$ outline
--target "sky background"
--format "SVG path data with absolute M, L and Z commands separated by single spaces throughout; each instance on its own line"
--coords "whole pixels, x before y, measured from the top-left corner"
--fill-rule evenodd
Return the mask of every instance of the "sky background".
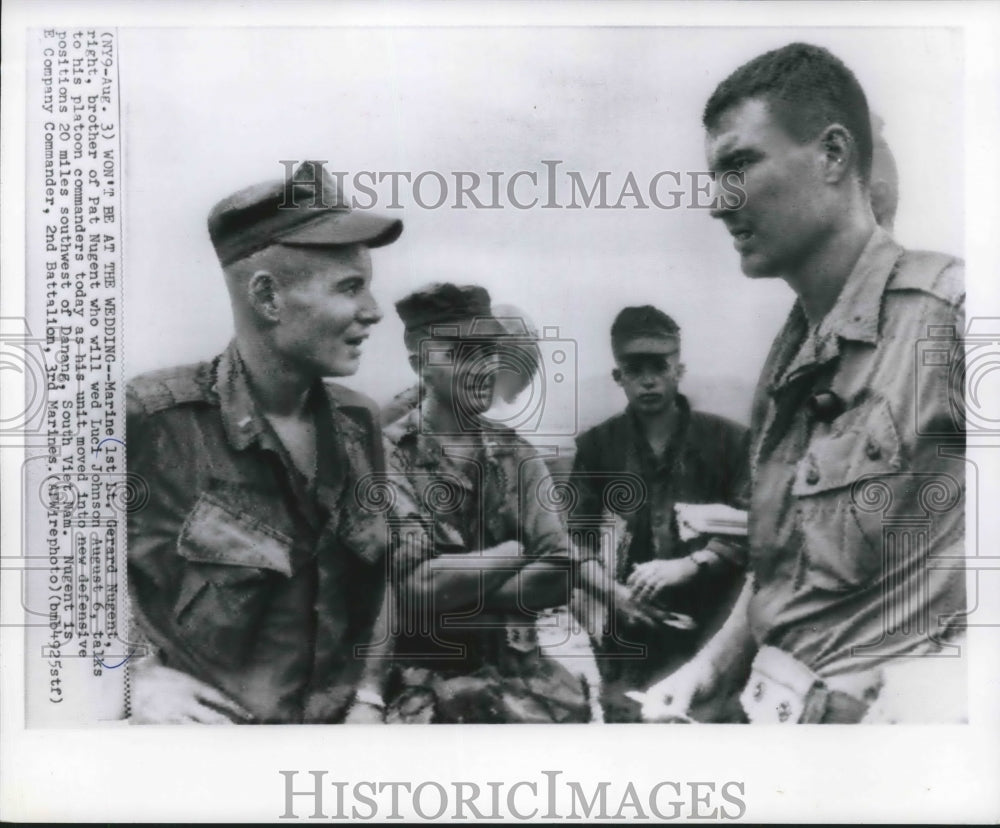
M 561 160 L 559 171 L 577 170 L 588 183 L 607 169 L 611 202 L 631 171 L 643 187 L 659 171 L 697 172 L 705 168 L 700 111 L 717 83 L 746 59 L 797 39 L 829 47 L 853 69 L 882 119 L 901 174 L 896 236 L 905 245 L 963 255 L 962 34 L 948 29 L 467 28 L 161 29 L 120 29 L 126 187 L 125 327 L 128 374 L 209 358 L 224 347 L 232 332 L 228 300 L 204 221 L 216 200 L 248 184 L 283 175 L 280 159 L 325 158 L 330 170 L 356 171 L 461 171 L 546 172 L 541 160 Z M 413 381 L 393 303 L 411 290 L 434 279 L 482 284 L 497 302 L 520 304 L 536 322 L 576 346 L 576 394 L 564 384 L 546 397 L 558 430 L 592 425 L 623 406 L 623 397 L 610 378 L 609 326 L 621 306 L 651 302 L 672 315 L 682 328 L 687 377 L 682 386 L 696 406 L 745 421 L 760 365 L 791 304 L 792 294 L 782 281 L 746 281 L 727 232 L 702 209 L 514 209 L 486 210 L 419 207 L 403 181 L 399 209 L 386 211 L 388 184 L 378 187 L 381 210 L 402 217 L 406 229 L 397 244 L 374 251 L 374 292 L 386 315 L 366 345 L 360 372 L 348 382 L 382 403 Z M 428 181 L 423 200 L 433 200 L 438 188 Z

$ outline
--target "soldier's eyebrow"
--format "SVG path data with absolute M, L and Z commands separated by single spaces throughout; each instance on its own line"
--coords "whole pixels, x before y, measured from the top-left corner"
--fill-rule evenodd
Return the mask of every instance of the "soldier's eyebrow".
M 733 168 L 737 160 L 741 158 L 747 158 L 751 160 L 756 160 L 762 156 L 759 150 L 742 145 L 736 145 L 727 147 L 719 153 L 716 154 L 710 165 L 710 172 L 724 172 Z
M 361 286 L 365 285 L 367 281 L 364 274 L 359 271 L 357 273 L 346 275 L 336 281 L 336 289 L 342 289 L 357 286 Z

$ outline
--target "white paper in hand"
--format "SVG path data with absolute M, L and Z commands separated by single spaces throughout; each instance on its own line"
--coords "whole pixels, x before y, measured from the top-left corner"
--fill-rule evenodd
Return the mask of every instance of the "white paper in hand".
M 725 504 L 687 504 L 677 503 L 675 509 L 681 541 L 688 541 L 702 534 L 721 534 L 746 537 L 747 533 L 747 512 L 733 508 Z

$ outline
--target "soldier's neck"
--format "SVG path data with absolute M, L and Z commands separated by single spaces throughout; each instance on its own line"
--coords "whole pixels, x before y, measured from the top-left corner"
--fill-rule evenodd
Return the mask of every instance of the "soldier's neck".
M 285 419 L 305 419 L 307 415 L 306 409 L 310 390 L 315 380 L 304 376 L 263 343 L 253 339 L 238 337 L 237 347 L 246 370 L 255 401 L 263 413 L 269 417 Z
M 795 272 L 786 274 L 785 280 L 795 292 L 811 326 L 817 326 L 834 306 L 858 260 L 876 228 L 873 216 L 859 214 L 854 216 L 830 236 L 825 243 L 817 247 L 803 264 Z
M 661 454 L 668 444 L 677 426 L 679 410 L 675 399 L 669 407 L 656 414 L 645 416 L 637 412 L 637 417 L 645 439 L 655 453 Z

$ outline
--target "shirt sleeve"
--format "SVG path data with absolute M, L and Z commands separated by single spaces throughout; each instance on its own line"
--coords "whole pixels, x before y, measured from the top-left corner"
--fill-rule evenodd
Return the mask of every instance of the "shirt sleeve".
M 747 511 L 749 495 L 749 442 L 746 428 L 725 418 L 711 417 L 699 422 L 700 427 L 697 433 L 699 463 L 678 469 L 682 483 L 697 493 L 697 502 L 721 504 L 743 511 Z M 711 572 L 726 572 L 745 569 L 748 555 L 746 538 L 738 535 L 721 534 L 702 534 L 684 543 L 688 553 L 698 552 L 697 562 Z
M 749 433 L 745 428 L 732 424 L 727 426 L 723 442 L 724 454 L 722 460 L 729 472 L 726 477 L 727 484 L 723 499 L 724 504 L 746 511 L 749 507 L 750 493 L 749 455 Z M 736 569 L 745 569 L 748 561 L 748 544 L 746 538 L 722 535 L 715 535 L 710 538 L 705 548 L 718 556 L 721 561 Z
M 525 554 L 532 557 L 551 555 L 565 556 L 569 553 L 566 530 L 557 508 L 538 495 L 551 489 L 552 479 L 544 460 L 535 455 L 521 461 L 520 472 L 518 522 Z

